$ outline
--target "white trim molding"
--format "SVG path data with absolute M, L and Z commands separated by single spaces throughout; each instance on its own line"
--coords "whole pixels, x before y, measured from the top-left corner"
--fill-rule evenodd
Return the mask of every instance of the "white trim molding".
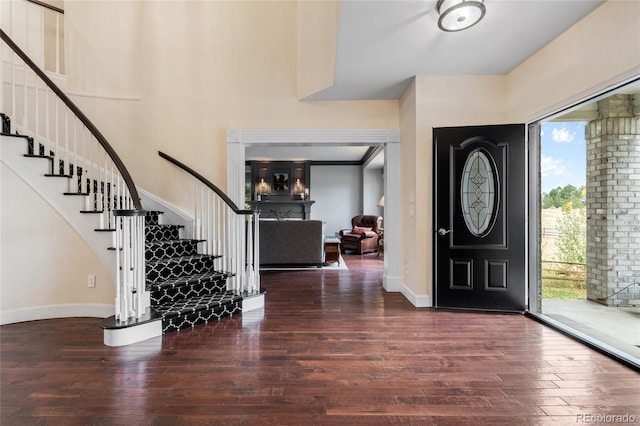
M 84 317 L 105 318 L 114 314 L 114 305 L 100 304 L 88 304 L 70 304 L 46 305 L 15 309 L 0 312 L 0 325 L 4 325 L 21 322 L 59 318 Z
M 402 132 L 398 129 L 241 129 L 227 129 L 227 186 L 230 198 L 238 205 L 244 205 L 245 157 L 245 147 L 251 146 L 346 146 L 363 145 L 367 146 L 382 145 L 385 150 L 385 170 L 384 177 L 385 199 L 384 215 L 385 229 L 385 251 L 383 285 L 386 291 L 401 292 L 401 255 L 400 236 L 401 230 L 400 215 L 401 173 L 400 144 Z
M 406 299 L 407 298 L 416 308 L 433 307 L 432 299 L 432 295 L 419 295 L 414 293 L 410 288 L 403 284 L 402 283 L 400 291 Z

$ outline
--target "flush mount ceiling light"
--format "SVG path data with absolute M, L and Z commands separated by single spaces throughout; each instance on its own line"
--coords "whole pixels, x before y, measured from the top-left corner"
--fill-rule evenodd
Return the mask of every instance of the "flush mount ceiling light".
M 437 9 L 440 16 L 438 22 L 438 26 L 442 31 L 453 32 L 460 31 L 468 28 L 478 23 L 484 17 L 486 10 L 483 0 L 438 0 Z

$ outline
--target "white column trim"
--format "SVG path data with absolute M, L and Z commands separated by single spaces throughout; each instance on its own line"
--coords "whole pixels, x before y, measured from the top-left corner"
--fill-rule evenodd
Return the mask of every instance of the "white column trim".
M 229 197 L 238 205 L 244 205 L 245 151 L 246 146 L 293 146 L 297 145 L 314 146 L 358 145 L 383 145 L 385 149 L 385 170 L 384 177 L 385 199 L 384 215 L 385 231 L 385 254 L 383 280 L 383 286 L 386 291 L 400 292 L 402 288 L 401 281 L 401 257 L 400 234 L 401 230 L 400 215 L 401 173 L 400 153 L 401 133 L 399 129 L 257 129 L 227 129 L 227 184 Z
M 400 218 L 401 216 L 401 175 L 400 170 L 401 148 L 399 143 L 387 143 L 385 146 L 384 168 L 385 172 L 384 187 L 385 200 L 384 213 L 384 242 L 385 262 L 383 280 L 383 285 L 386 291 L 391 292 L 396 292 L 401 291 L 402 286 L 401 279 L 401 246 L 400 242 L 401 228 Z

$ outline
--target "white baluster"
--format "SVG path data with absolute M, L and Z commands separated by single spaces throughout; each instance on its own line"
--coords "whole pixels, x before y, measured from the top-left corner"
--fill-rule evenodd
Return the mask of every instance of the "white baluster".
M 23 78 L 22 84 L 23 88 L 23 100 L 22 111 L 23 115 L 22 120 L 22 128 L 24 134 L 28 134 L 28 121 L 27 102 L 28 104 L 27 95 L 27 67 L 23 66 L 23 74 L 22 78 Z
M 146 290 L 145 287 L 145 281 L 144 276 L 145 272 L 144 251 L 144 233 L 145 219 L 144 215 L 133 217 L 136 231 L 134 240 L 136 245 L 136 284 L 137 284 L 136 288 L 137 306 L 136 305 L 137 318 L 141 317 L 145 311 L 144 300 L 142 296 Z
M 115 312 L 115 316 L 116 320 L 122 320 L 122 277 L 122 273 L 123 269 L 122 262 L 123 237 L 121 227 L 122 226 L 118 226 L 116 233 L 116 272 L 116 291 Z M 121 225 L 122 218 L 121 216 L 118 220 L 119 225 Z
M 60 153 L 60 147 L 59 138 L 60 132 L 59 127 L 59 103 L 57 98 L 54 103 L 55 115 L 55 149 L 54 154 L 55 158 L 54 163 L 54 174 L 59 174 L 59 159 L 61 158 Z
M 4 70 L 5 48 L 5 43 L 0 43 L 0 111 L 6 111 L 4 101 L 5 103 L 4 92 Z
M 40 6 L 40 29 L 39 33 L 40 37 L 40 58 L 39 64 L 42 69 L 46 69 L 45 67 L 46 59 L 45 61 L 46 56 L 45 49 L 46 44 L 45 43 L 45 24 L 46 8 Z
M 69 121 L 68 117 L 69 113 L 69 109 L 65 108 L 65 120 L 64 124 L 65 128 L 65 148 L 64 167 L 64 171 L 63 169 L 65 175 L 69 173 L 70 169 L 69 146 L 69 141 L 70 137 L 69 130 Z
M 115 218 L 113 214 L 116 208 L 116 200 L 115 196 L 116 190 L 116 172 L 114 163 L 110 160 L 109 184 L 108 199 L 109 210 L 110 214 L 110 223 L 109 227 L 115 229 L 116 225 L 115 222 Z
M 72 180 L 72 191 L 70 192 L 75 192 L 79 191 L 78 183 L 79 175 L 78 177 L 79 167 L 79 161 L 80 159 L 78 153 L 78 140 L 77 134 L 78 120 L 74 118 L 73 125 L 73 148 L 74 168 Z
M 206 205 L 205 198 L 204 193 L 205 195 L 205 189 L 204 185 L 200 185 L 200 189 L 199 196 L 201 210 L 200 211 L 200 225 L 201 239 L 207 239 L 206 218 Z M 205 248 L 206 251 L 206 245 Z
M 38 146 L 39 132 L 39 94 L 38 83 L 39 79 L 34 77 L 34 118 L 35 122 L 34 127 L 34 154 L 40 153 L 36 149 L 37 144 Z
M 11 115 L 12 119 L 17 119 L 16 100 L 16 71 L 15 60 L 16 56 L 14 52 L 10 52 L 11 58 L 11 86 L 12 94 Z
M 56 12 L 56 48 L 55 61 L 56 59 L 55 68 L 55 72 L 60 75 L 60 22 L 59 24 L 60 14 Z
M 217 255 L 214 250 L 212 241 L 213 241 L 214 230 L 213 227 L 213 212 L 215 204 L 215 198 L 212 197 L 211 191 L 207 191 L 207 230 L 208 228 L 206 245 L 207 247 L 207 253 L 211 255 Z
M 84 125 L 82 128 L 82 139 L 81 141 L 82 151 L 83 167 L 81 183 L 81 192 L 86 193 L 90 192 L 89 191 L 87 178 L 89 177 L 88 169 L 87 146 L 87 129 Z M 89 209 L 88 208 L 88 196 L 85 196 L 85 210 Z

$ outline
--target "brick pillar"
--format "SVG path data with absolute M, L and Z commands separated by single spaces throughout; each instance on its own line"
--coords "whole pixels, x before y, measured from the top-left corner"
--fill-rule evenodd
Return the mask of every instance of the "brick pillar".
M 585 138 L 587 145 L 587 193 L 586 197 L 587 219 L 587 298 L 609 306 L 628 307 L 640 307 L 640 284 L 621 290 L 628 285 L 640 281 L 640 107 L 634 112 L 634 100 L 632 95 L 614 95 L 598 102 L 598 119 L 589 122 L 585 129 Z

